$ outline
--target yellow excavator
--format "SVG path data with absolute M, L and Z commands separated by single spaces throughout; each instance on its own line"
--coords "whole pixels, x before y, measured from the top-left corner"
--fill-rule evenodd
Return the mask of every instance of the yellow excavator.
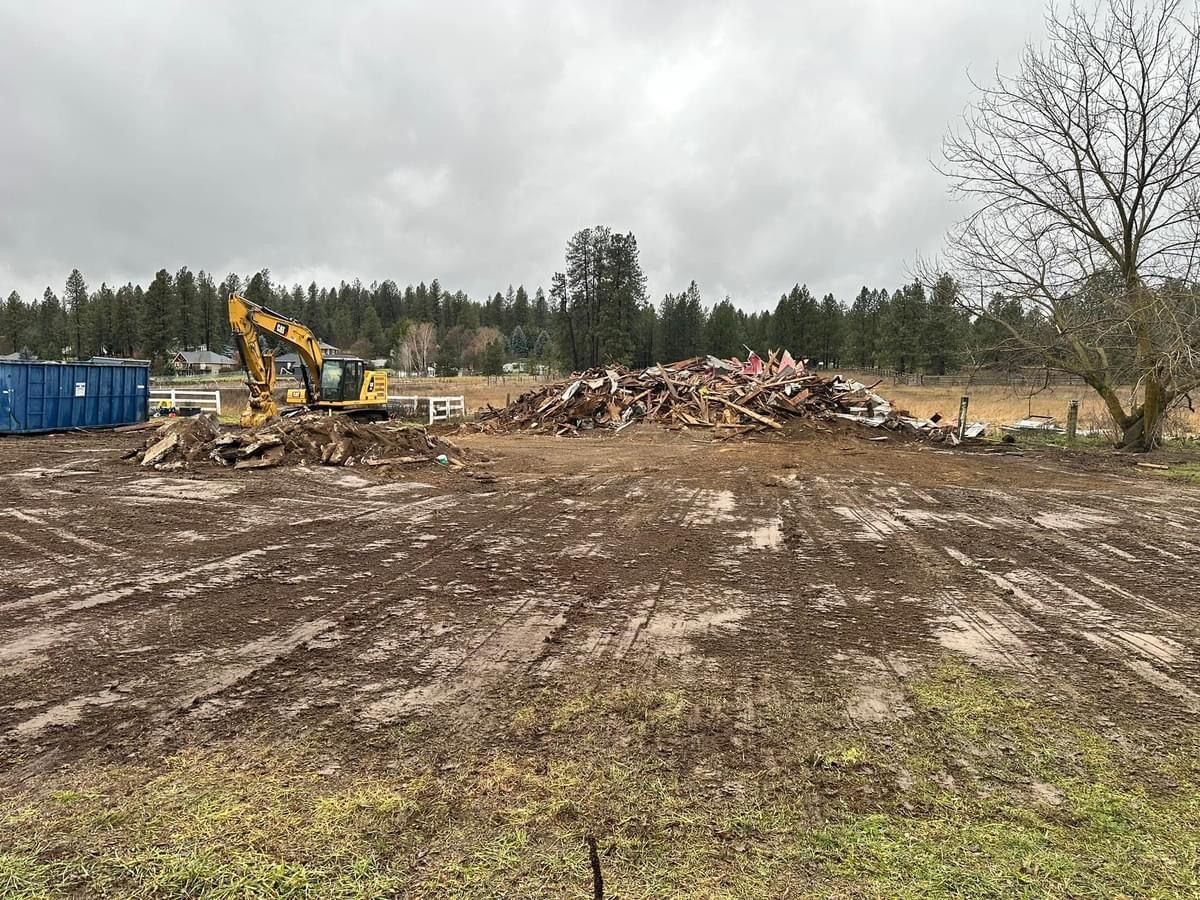
M 285 415 L 305 409 L 349 416 L 357 420 L 375 421 L 388 418 L 388 388 L 386 371 L 370 369 L 361 358 L 324 356 L 317 338 L 305 325 L 250 301 L 233 292 L 228 299 L 229 322 L 246 372 L 250 396 L 248 408 L 241 418 L 243 427 L 254 427 L 274 416 Z M 280 408 L 273 396 L 276 378 L 275 353 L 262 349 L 259 331 L 270 334 L 294 347 L 301 360 L 300 373 L 303 387 L 287 391 L 287 407 Z

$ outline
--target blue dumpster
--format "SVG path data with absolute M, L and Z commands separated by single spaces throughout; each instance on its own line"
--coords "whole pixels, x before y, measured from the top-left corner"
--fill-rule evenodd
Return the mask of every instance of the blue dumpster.
M 80 362 L 70 363 L 26 361 L 0 361 L 0 434 L 13 434 L 110 427 L 147 421 L 148 416 L 149 362 L 117 365 Z

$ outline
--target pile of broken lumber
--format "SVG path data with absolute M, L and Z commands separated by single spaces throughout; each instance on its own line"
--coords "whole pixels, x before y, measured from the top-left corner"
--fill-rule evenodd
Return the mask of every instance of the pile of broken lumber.
M 748 362 L 699 357 L 640 370 L 617 367 L 592 369 L 555 384 L 541 385 L 500 410 L 489 407 L 478 415 L 478 427 L 485 431 L 544 430 L 563 436 L 594 428 L 621 430 L 637 420 L 684 427 L 707 427 L 728 434 L 782 429 L 786 420 L 798 418 L 830 419 L 836 416 L 902 430 L 913 419 L 893 410 L 890 404 L 865 385 L 837 377 L 828 378 L 806 368 L 787 353 L 771 353 L 765 361 L 753 355 Z
M 148 437 L 144 450 L 130 452 L 129 457 L 137 459 L 141 465 L 158 469 L 184 468 L 188 463 L 209 461 L 239 469 L 267 468 L 281 465 L 312 464 L 335 466 L 381 466 L 436 462 L 459 469 L 463 464 L 463 452 L 449 442 L 427 433 L 424 428 L 390 423 L 378 424 L 357 423 L 344 416 L 304 416 L 276 419 L 256 428 L 223 430 L 212 416 L 203 415 L 191 418 L 168 420 Z

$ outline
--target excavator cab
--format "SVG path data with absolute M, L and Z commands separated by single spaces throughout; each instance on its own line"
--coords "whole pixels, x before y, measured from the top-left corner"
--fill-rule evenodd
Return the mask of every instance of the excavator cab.
M 365 366 L 364 360 L 354 358 L 344 358 L 326 357 L 321 370 L 320 390 L 319 394 L 322 402 L 358 401 L 361 395 Z

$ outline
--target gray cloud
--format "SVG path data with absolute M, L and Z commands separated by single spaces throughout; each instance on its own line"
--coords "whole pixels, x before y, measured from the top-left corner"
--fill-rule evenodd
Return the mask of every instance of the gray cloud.
M 147 280 L 159 267 L 248 272 L 268 265 L 282 282 L 393 277 L 401 283 L 435 277 L 480 297 L 510 283 L 547 284 L 574 229 L 599 222 L 637 233 L 654 298 L 696 279 L 710 302 L 727 293 L 746 306 L 764 306 L 797 280 L 849 300 L 861 284 L 896 286 L 916 253 L 934 250 L 955 212 L 930 164 L 944 130 L 969 97 L 968 69 L 983 75 L 1041 32 L 1042 1 L 798 2 L 519 3 L 75 2 L 0 1 L 0 290 L 36 294 L 78 265 L 91 283 Z

